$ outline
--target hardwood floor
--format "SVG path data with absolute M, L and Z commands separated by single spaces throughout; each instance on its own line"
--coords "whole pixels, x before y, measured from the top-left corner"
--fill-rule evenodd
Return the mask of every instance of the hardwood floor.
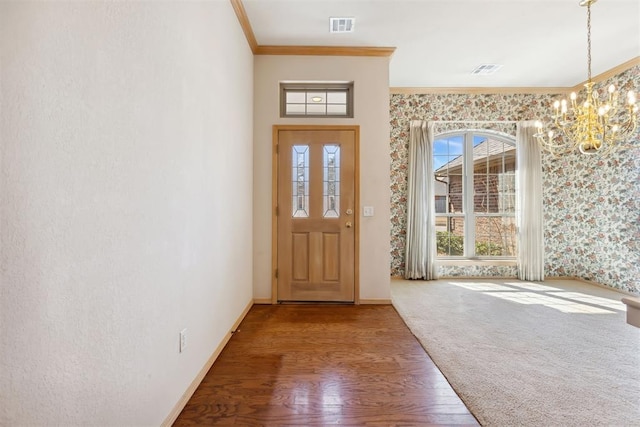
M 176 421 L 173 426 L 239 425 L 250 426 L 324 426 L 328 425 L 381 426 L 479 425 L 405 325 L 392 306 L 289 305 L 254 305 Z

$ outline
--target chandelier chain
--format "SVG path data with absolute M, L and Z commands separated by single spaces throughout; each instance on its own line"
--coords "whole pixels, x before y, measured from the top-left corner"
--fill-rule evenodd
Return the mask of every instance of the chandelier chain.
M 587 4 L 587 38 L 588 80 L 587 80 L 589 85 L 593 84 L 592 83 L 591 58 L 591 0 Z M 588 108 L 587 111 L 588 118 L 587 125 L 587 131 L 590 136 L 593 132 L 593 123 L 592 119 L 594 112 L 594 108 Z M 590 86 L 587 91 L 587 102 L 590 102 L 591 88 Z
M 588 68 L 588 82 L 592 82 L 591 63 L 591 1 L 587 5 L 587 36 Z

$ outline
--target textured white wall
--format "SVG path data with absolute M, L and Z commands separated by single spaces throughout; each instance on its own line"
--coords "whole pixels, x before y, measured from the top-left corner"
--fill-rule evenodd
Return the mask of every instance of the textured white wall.
M 360 126 L 360 206 L 375 206 L 375 217 L 362 217 L 362 209 L 359 210 L 360 232 L 360 299 L 390 299 L 390 172 L 388 58 L 366 57 L 278 56 L 256 56 L 254 71 L 255 102 L 254 113 L 254 189 L 254 298 L 271 298 L 271 227 L 272 193 L 271 184 L 272 162 L 272 124 L 336 124 Z M 354 81 L 354 119 L 279 118 L 279 82 L 287 80 L 323 80 Z
M 0 2 L 0 135 L 1 141 L 0 230 L 0 425 L 158 425 L 163 421 L 252 297 L 252 154 L 253 58 L 228 1 L 152 2 Z M 179 330 L 188 328 L 188 348 L 178 354 Z

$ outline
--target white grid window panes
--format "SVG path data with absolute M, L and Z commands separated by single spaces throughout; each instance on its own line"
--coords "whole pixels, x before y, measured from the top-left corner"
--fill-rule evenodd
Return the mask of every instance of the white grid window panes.
M 436 208 L 436 235 L 437 257 L 442 258 L 513 258 L 517 255 L 515 211 L 516 190 L 515 185 L 516 155 L 515 141 L 510 137 L 481 132 L 462 131 L 446 133 L 435 138 L 433 151 L 435 204 Z
M 303 117 L 307 116 L 318 117 L 332 117 L 353 118 L 353 82 L 341 83 L 308 83 L 280 83 L 280 89 L 281 93 L 280 100 L 280 112 L 281 117 Z

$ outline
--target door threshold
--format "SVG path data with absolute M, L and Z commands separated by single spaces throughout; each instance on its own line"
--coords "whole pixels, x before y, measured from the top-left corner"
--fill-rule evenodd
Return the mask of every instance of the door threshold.
M 351 301 L 278 301 L 278 304 L 283 305 L 355 305 L 355 303 Z

